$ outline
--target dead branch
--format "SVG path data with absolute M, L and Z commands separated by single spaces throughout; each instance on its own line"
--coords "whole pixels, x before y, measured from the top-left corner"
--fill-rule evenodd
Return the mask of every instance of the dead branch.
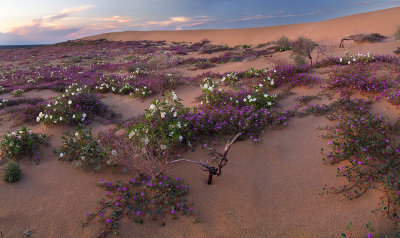
M 210 165 L 200 161 L 196 161 L 185 159 L 179 159 L 171 161 L 166 161 L 164 166 L 160 171 L 160 172 L 155 175 L 155 177 L 159 177 L 160 176 L 164 173 L 168 166 L 179 162 L 187 162 L 197 164 L 204 168 L 202 169 L 209 172 L 208 180 L 208 184 L 212 184 L 212 177 L 215 176 L 220 176 L 222 173 L 222 169 L 227 163 L 228 162 L 227 155 L 232 145 L 242 133 L 238 133 L 232 140 L 228 141 L 224 149 L 223 153 L 218 152 L 215 148 L 209 147 L 203 147 L 210 150 L 211 150 L 213 154 L 218 155 L 213 157 L 214 160 L 217 165 L 216 167 Z

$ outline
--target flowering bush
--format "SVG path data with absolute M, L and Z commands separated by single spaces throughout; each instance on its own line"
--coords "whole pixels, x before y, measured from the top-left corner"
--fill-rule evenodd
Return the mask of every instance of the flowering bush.
M 182 117 L 189 112 L 189 109 L 184 107 L 179 101 L 181 101 L 173 91 L 164 101 L 155 100 L 141 117 L 137 118 L 137 121 L 128 129 L 129 137 L 140 149 L 140 151 L 153 154 L 157 158 L 161 158 L 162 154 L 170 152 L 183 145 L 186 143 L 190 144 L 189 139 L 192 136 L 188 126 L 188 122 Z
M 72 84 L 66 89 L 64 93 L 58 96 L 54 102 L 48 104 L 44 111 L 45 112 L 40 112 L 36 119 L 37 122 L 42 122 L 46 125 L 50 125 L 60 123 L 65 123 L 79 125 L 87 123 L 95 117 L 96 115 L 110 118 L 116 115 L 109 111 L 108 107 L 102 103 L 96 95 L 86 86 L 80 87 L 76 84 Z
M 389 123 L 387 123 L 383 117 L 372 115 L 368 113 L 360 114 L 357 113 L 353 115 L 345 115 L 339 118 L 339 122 L 334 126 L 328 128 L 329 132 L 328 137 L 334 140 L 328 144 L 333 149 L 324 160 L 328 163 L 335 164 L 344 161 L 349 162 L 337 168 L 337 176 L 344 176 L 350 184 L 338 187 L 324 187 L 323 190 L 328 193 L 342 193 L 350 199 L 356 198 L 361 196 L 371 189 L 378 189 L 385 192 L 386 196 L 380 204 L 377 210 L 385 212 L 390 216 L 398 228 L 399 222 L 398 212 L 400 201 L 400 184 L 398 179 L 399 175 L 400 164 L 397 158 L 400 154 L 400 147 L 392 138 L 392 134 L 396 132 L 396 128 Z
M 91 169 L 98 170 L 107 165 L 116 165 L 116 160 L 107 159 L 107 154 L 105 149 L 100 145 L 100 140 L 92 135 L 91 129 L 85 129 L 79 128 L 74 131 L 68 131 L 64 134 L 63 139 L 63 145 L 57 150 L 53 152 L 59 156 L 59 160 L 64 161 L 70 161 L 77 167 L 81 167 L 85 169 Z
M 7 157 L 12 158 L 22 155 L 32 155 L 33 152 L 39 148 L 40 144 L 43 144 L 47 142 L 47 136 L 44 134 L 36 134 L 26 127 L 22 127 L 20 130 L 16 131 L 10 132 L 4 136 L 1 142 L 1 148 Z
M 104 93 L 110 92 L 111 91 L 116 92 L 118 85 L 117 81 L 109 75 L 104 75 L 104 76 L 98 79 L 98 85 L 96 85 L 94 89 L 99 92 Z
M 228 84 L 226 85 L 231 85 L 233 87 L 238 87 L 240 84 L 240 78 L 236 72 L 232 72 L 224 75 L 221 81 L 223 83 Z
M 148 86 L 144 86 L 142 87 L 137 87 L 133 89 L 133 93 L 132 91 L 129 95 L 135 98 L 143 98 L 151 95 L 152 93 L 153 92 L 146 87 Z
M 355 56 L 350 55 L 348 52 L 346 52 L 344 57 L 339 58 L 339 62 L 337 62 L 337 64 L 342 65 L 349 65 L 353 63 L 353 64 L 359 62 L 363 63 L 367 63 L 374 62 L 375 58 L 374 56 L 369 53 L 366 54 L 366 55 L 359 53 Z
M 196 215 L 199 212 L 194 212 L 184 197 L 187 193 L 189 189 L 188 185 L 185 185 L 183 180 L 180 178 L 173 179 L 165 176 L 156 179 L 152 179 L 147 176 L 140 176 L 121 183 L 117 183 L 105 182 L 102 178 L 98 185 L 106 190 L 106 197 L 99 201 L 100 208 L 96 212 L 86 214 L 86 219 L 82 224 L 83 228 L 93 219 L 98 218 L 98 222 L 102 225 L 101 229 L 98 234 L 98 237 L 104 237 L 111 232 L 118 234 L 120 219 L 127 216 L 135 222 L 140 224 L 149 219 L 156 220 L 161 219 L 161 225 L 165 225 L 166 218 L 169 217 L 175 219 L 180 215 L 195 215 L 193 222 L 200 222 Z
M 10 93 L 15 97 L 20 97 L 24 91 L 25 90 L 19 89 L 15 90 Z

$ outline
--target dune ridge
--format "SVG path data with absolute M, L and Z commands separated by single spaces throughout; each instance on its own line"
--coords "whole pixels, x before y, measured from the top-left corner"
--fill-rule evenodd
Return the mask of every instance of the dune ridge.
M 180 42 L 196 42 L 206 38 L 216 44 L 226 44 L 231 46 L 243 44 L 256 44 L 263 43 L 274 40 L 283 35 L 292 38 L 303 35 L 308 37 L 316 41 L 331 40 L 337 40 L 346 35 L 378 32 L 384 35 L 391 35 L 394 33 L 396 26 L 400 24 L 400 7 L 381 10 L 341 17 L 319 22 L 305 23 L 255 28 L 229 29 L 190 30 L 168 31 L 131 31 L 108 33 L 82 38 L 82 40 L 90 40 L 105 39 L 113 41 L 121 41 L 152 40 L 156 41 L 161 40 Z

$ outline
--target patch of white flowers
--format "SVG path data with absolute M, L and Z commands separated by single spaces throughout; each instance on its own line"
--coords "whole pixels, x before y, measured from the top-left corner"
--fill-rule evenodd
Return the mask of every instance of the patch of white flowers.
M 369 53 L 365 54 L 359 53 L 355 56 L 350 55 L 350 54 L 347 50 L 345 53 L 345 56 L 340 58 L 339 61 L 342 65 L 346 65 L 345 64 L 349 65 L 353 62 L 361 62 L 365 63 L 367 62 L 371 62 L 375 59 L 373 55 Z
M 240 79 L 237 73 L 235 72 L 230 72 L 232 73 L 228 73 L 222 78 L 221 82 L 227 83 L 230 84 L 228 83 L 233 83 L 233 84 L 237 83 Z
M 65 107 L 74 107 L 74 102 L 73 100 L 74 96 L 79 96 L 83 91 L 89 90 L 86 85 L 80 88 L 75 82 L 67 88 L 64 93 L 58 96 L 54 102 L 50 103 L 46 106 L 45 112 L 40 112 L 36 119 L 37 123 L 43 122 L 46 124 L 55 124 L 59 122 L 75 120 L 84 121 L 87 119 L 87 114 L 84 112 L 76 112 L 71 115 L 65 112 Z
M 202 88 L 203 92 L 207 93 L 209 92 L 213 92 L 215 87 L 216 87 L 216 83 L 210 78 L 205 78 L 201 84 L 200 87 Z
M 4 106 L 2 105 L 8 102 L 8 100 L 6 99 L 2 99 L 0 102 L 0 106 Z

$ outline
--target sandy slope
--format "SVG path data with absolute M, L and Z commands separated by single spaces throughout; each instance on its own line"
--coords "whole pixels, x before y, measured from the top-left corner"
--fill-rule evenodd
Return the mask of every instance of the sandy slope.
M 348 35 L 362 33 L 371 33 L 378 32 L 385 35 L 391 35 L 395 32 L 395 27 L 400 24 L 400 7 L 342 17 L 320 22 L 286 25 L 269 27 L 234 29 L 200 30 L 164 31 L 132 31 L 102 34 L 94 36 L 83 38 L 88 40 L 103 39 L 118 41 L 147 40 L 163 40 L 179 42 L 197 42 L 205 38 L 209 39 L 214 43 L 227 44 L 233 46 L 243 44 L 256 44 L 263 43 L 274 40 L 283 35 L 293 38 L 300 36 L 306 36 L 316 41 L 341 39 L 344 35 Z

